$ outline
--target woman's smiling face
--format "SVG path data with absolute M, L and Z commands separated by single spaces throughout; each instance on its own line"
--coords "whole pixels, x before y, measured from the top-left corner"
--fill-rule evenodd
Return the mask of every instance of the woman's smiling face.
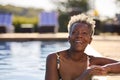
M 69 38 L 69 41 L 71 45 L 71 49 L 77 51 L 84 51 L 87 45 L 90 44 L 90 43 L 92 39 L 90 27 L 85 23 L 73 23 L 76 25 L 72 26 L 70 34 L 68 40 Z

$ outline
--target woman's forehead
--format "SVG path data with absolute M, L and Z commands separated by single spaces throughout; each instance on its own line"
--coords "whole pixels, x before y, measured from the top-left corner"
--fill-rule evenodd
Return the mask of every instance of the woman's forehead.
M 83 23 L 75 23 L 74 25 L 73 23 L 71 30 L 73 30 L 77 28 L 89 28 L 89 26 L 87 24 Z

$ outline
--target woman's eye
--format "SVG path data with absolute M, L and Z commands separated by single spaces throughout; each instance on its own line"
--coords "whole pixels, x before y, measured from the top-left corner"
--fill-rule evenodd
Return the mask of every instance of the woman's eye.
M 83 32 L 83 34 L 87 35 L 87 32 Z
M 88 35 L 88 33 L 86 32 L 80 32 L 74 31 L 73 30 L 72 35 Z
M 72 34 L 77 34 L 77 32 L 73 31 Z

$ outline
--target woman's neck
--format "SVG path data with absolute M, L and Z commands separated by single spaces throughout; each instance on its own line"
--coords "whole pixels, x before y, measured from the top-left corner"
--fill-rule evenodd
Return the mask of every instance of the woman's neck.
M 87 55 L 83 52 L 85 51 L 75 51 L 70 49 L 68 50 L 67 51 L 68 58 L 72 59 L 74 61 L 80 61 L 86 59 Z

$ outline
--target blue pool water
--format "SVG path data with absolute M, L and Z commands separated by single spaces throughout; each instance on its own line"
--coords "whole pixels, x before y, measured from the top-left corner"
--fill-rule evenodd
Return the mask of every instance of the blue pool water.
M 0 80 L 44 80 L 45 72 L 45 66 L 46 58 L 48 54 L 62 50 L 69 48 L 69 43 L 66 41 L 48 41 L 50 42 L 46 41 L 26 41 L 24 42 L 0 42 Z

